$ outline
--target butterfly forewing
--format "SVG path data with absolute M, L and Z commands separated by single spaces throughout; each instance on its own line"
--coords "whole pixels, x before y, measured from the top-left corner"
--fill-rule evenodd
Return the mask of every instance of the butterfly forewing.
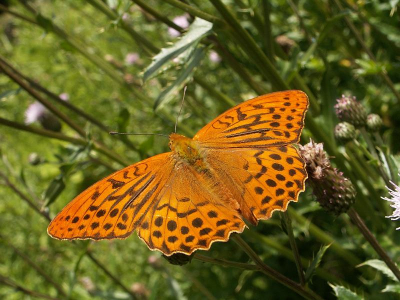
M 286 211 L 289 201 L 297 201 L 299 193 L 304 190 L 304 183 L 307 177 L 304 167 L 304 162 L 300 159 L 296 149 L 291 145 L 275 147 L 269 147 L 265 149 L 239 149 L 229 150 L 229 155 L 224 151 L 210 149 L 208 155 L 209 163 L 218 175 L 218 176 L 223 183 L 233 187 L 237 190 L 236 197 L 240 203 L 242 213 L 250 221 L 270 218 L 272 214 L 275 210 Z M 229 177 L 225 176 L 229 173 Z M 230 181 L 234 181 L 233 185 Z
M 197 133 L 194 139 L 200 141 L 204 147 L 213 148 L 249 148 L 275 146 L 298 142 L 304 123 L 304 119 L 308 104 L 308 97 L 304 92 L 294 90 L 267 94 L 244 102 L 236 106 L 219 116 L 204 127 Z
M 93 185 L 78 196 L 71 202 L 53 219 L 48 228 L 48 232 L 52 237 L 60 239 L 98 239 L 123 238 L 129 235 L 138 225 L 157 199 L 156 196 L 164 186 L 163 182 L 169 177 L 173 167 L 171 153 L 165 153 L 150 158 L 121 170 L 107 177 Z

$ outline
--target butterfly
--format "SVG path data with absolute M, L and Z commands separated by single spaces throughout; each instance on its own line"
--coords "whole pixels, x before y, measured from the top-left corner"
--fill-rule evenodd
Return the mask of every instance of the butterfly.
M 171 133 L 169 144 L 171 151 L 154 156 L 120 170 L 94 184 L 75 198 L 53 219 L 48 228 L 48 233 L 51 237 L 62 240 L 83 239 L 99 240 L 103 239 L 126 238 L 135 230 L 139 236 L 151 250 L 158 250 L 167 256 L 177 253 L 189 255 L 199 249 L 208 250 L 214 241 L 227 241 L 231 233 L 241 233 L 246 226 L 245 220 L 255 225 L 262 219 L 269 219 L 274 211 L 285 211 L 290 201 L 298 201 L 299 193 L 303 191 L 307 177 L 303 161 L 293 144 L 298 142 L 304 125 L 304 120 L 308 105 L 308 97 L 303 91 L 290 90 L 263 95 L 244 102 L 230 109 L 213 120 L 204 127 L 191 139 L 176 133 Z

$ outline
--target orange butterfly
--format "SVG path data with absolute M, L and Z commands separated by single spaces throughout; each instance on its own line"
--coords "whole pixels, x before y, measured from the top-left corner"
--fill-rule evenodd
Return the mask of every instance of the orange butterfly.
M 219 116 L 204 127 L 191 139 L 175 133 L 171 133 L 169 145 L 172 151 L 160 154 L 127 167 L 99 181 L 83 192 L 72 201 L 53 219 L 48 228 L 49 235 L 58 239 L 102 239 L 125 238 L 136 229 L 139 236 L 151 250 L 158 250 L 168 256 L 177 253 L 190 254 L 198 249 L 209 249 L 214 241 L 227 241 L 232 232 L 241 233 L 246 226 L 243 217 L 255 225 L 261 219 L 269 219 L 275 210 L 286 211 L 289 201 L 297 201 L 299 193 L 304 191 L 304 183 L 307 177 L 304 163 L 292 143 L 297 143 L 304 125 L 304 119 L 308 104 L 308 98 L 304 92 L 292 90 L 264 95 L 247 101 L 236 106 Z

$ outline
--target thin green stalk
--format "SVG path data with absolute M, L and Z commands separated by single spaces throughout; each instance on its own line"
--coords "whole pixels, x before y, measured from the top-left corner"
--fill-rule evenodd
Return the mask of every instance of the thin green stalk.
M 14 185 L 10 182 L 5 174 L 0 171 L 0 177 L 2 177 L 6 182 L 9 187 L 23 200 L 28 203 L 28 205 L 32 207 L 36 213 L 37 213 L 48 221 L 52 220 L 51 219 L 45 212 L 40 210 L 31 200 Z M 86 256 L 102 270 L 109 277 L 118 285 L 125 291 L 135 299 L 136 298 L 134 294 L 127 287 L 121 283 L 118 278 L 111 273 L 105 266 L 94 257 L 92 253 L 86 252 Z
M 12 190 L 24 201 L 37 213 L 41 215 L 43 217 L 48 221 L 50 221 L 51 220 L 47 213 L 46 213 L 39 208 L 33 201 L 18 189 L 8 178 L 4 173 L 0 171 L 0 176 L 4 181 L 5 185 L 11 189 Z
M 223 46 L 215 36 L 210 36 L 209 39 L 213 42 L 216 47 L 215 49 L 218 53 L 223 58 L 242 80 L 250 86 L 257 94 L 261 95 L 266 93 L 267 91 L 262 85 L 254 80 L 253 77 L 234 56 L 230 52 L 227 48 Z
M 81 109 L 77 107 L 68 101 L 64 101 L 57 95 L 48 90 L 36 81 L 28 77 L 20 72 L 7 62 L 4 57 L 0 55 L 0 61 L 5 65 L 15 74 L 25 80 L 33 87 L 39 91 L 43 92 L 45 94 L 50 97 L 58 103 L 64 106 L 82 117 L 105 132 L 109 132 L 109 129 L 102 123 Z
M 376 190 L 370 181 L 372 179 L 366 174 L 373 174 L 373 172 L 365 172 L 366 167 L 368 164 L 367 162 L 363 162 L 363 168 L 358 162 L 360 158 L 359 157 L 354 146 L 354 143 L 351 142 L 346 145 L 347 150 L 346 152 L 349 157 L 348 161 L 354 170 L 357 176 L 361 177 L 364 185 L 367 189 L 370 195 L 370 199 L 367 200 L 376 199 L 380 199 L 380 197 L 377 193 Z M 368 202 L 363 202 L 363 205 L 367 205 L 373 216 L 375 210 L 369 200 Z M 382 212 L 386 212 L 386 208 L 383 204 L 383 201 L 381 199 L 378 204 Z
M 193 78 L 196 83 L 197 83 L 204 89 L 213 97 L 219 100 L 220 101 L 225 103 L 230 106 L 235 106 L 236 104 L 233 100 L 224 94 L 220 92 L 213 87 L 204 80 L 199 76 L 194 76 Z
M 374 132 L 373 136 L 374 135 L 377 146 L 380 146 L 385 145 L 381 136 L 379 132 Z M 397 175 L 394 169 L 393 170 L 393 165 L 390 163 L 388 163 L 388 166 L 390 174 L 390 179 L 394 182 L 397 177 Z M 387 152 L 385 151 L 380 151 L 382 152 L 384 156 L 386 161 L 389 162 L 390 160 L 390 158 Z
M 39 24 L 35 20 L 25 16 L 19 13 L 9 9 L 3 5 L 0 4 L 0 11 L 1 11 L 5 12 L 13 16 L 23 20 L 32 24 L 38 25 Z
M 318 299 L 322 300 L 322 298 L 309 289 L 305 287 L 300 285 L 293 281 L 266 265 L 253 250 L 239 235 L 232 235 L 232 238 L 239 246 L 254 262 L 258 266 L 259 266 L 262 272 L 274 280 L 282 284 L 303 297 L 307 299 Z
M 350 265 L 355 266 L 363 262 L 360 259 L 347 250 L 342 247 L 335 239 L 312 223 L 304 217 L 299 214 L 293 209 L 289 207 L 288 211 L 291 217 L 295 219 L 298 222 L 303 225 L 307 224 L 309 230 L 311 235 L 315 236 L 318 240 L 325 244 L 331 244 L 330 249 L 335 252 L 349 263 Z
M 48 282 L 58 291 L 58 293 L 66 297 L 67 295 L 66 293 L 58 283 L 54 281 L 52 277 L 45 272 L 42 268 L 33 261 L 30 258 L 30 257 L 21 251 L 16 247 L 12 244 L 4 239 L 4 237 L 0 235 L 0 239 L 1 238 L 5 241 L 6 245 L 12 248 L 15 253 L 19 256 L 29 265 L 38 273 Z
M 164 2 L 166 2 L 173 6 L 178 8 L 190 14 L 215 24 L 220 24 L 220 25 L 224 24 L 223 20 L 220 19 L 214 16 L 208 14 L 194 7 L 177 0 L 164 0 Z
M 349 17 L 345 16 L 344 15 L 344 19 L 351 32 L 352 32 L 354 36 L 365 52 L 369 57 L 372 61 L 377 62 L 377 61 L 374 55 L 364 41 L 361 34 L 359 32 Z M 395 97 L 397 98 L 398 102 L 400 102 L 400 94 L 396 89 L 393 83 L 387 74 L 385 70 L 383 70 L 379 73 L 384 80 L 384 81 L 391 90 Z M 343 9 L 343 8 L 341 4 L 338 0 L 333 0 L 333 1 L 342 13 Z
M 55 139 L 72 143 L 78 145 L 86 145 L 86 141 L 82 139 L 72 137 L 64 135 L 64 134 L 52 131 L 39 128 L 31 126 L 29 126 L 19 123 L 5 119 L 0 117 L 0 125 L 2 125 L 19 130 L 28 132 L 45 137 L 51 138 Z
M 275 60 L 274 55 L 274 39 L 272 33 L 272 29 L 270 17 L 271 13 L 271 5 L 269 1 L 262 1 L 261 6 L 262 4 L 262 11 L 264 18 L 264 29 L 262 32 L 264 37 L 266 53 L 269 58 L 272 62 Z
M 45 137 L 56 139 L 72 143 L 78 145 L 87 145 L 87 141 L 80 139 L 74 138 L 60 133 L 31 126 L 29 126 L 5 119 L 0 117 L 0 125 L 4 125 L 8 127 L 28 132 Z M 97 142 L 94 142 L 94 148 L 99 152 L 105 155 L 119 163 L 124 166 L 129 165 L 129 162 L 122 159 L 116 154 L 111 151 L 107 149 L 102 145 Z
M 371 139 L 369 135 L 366 131 L 365 128 L 360 128 L 360 131 L 362 135 L 368 146 L 369 151 L 370 151 L 377 162 L 378 164 L 378 168 L 381 174 L 381 175 L 385 182 L 388 187 L 390 184 L 390 180 L 387 173 L 386 172 L 383 167 L 381 161 L 377 152 L 375 148 L 375 146 Z
M 350 217 L 352 221 L 357 227 L 376 252 L 386 264 L 390 269 L 399 281 L 400 281 L 400 271 L 396 264 L 392 260 L 381 246 L 375 237 L 371 232 L 357 213 L 352 207 L 348 212 L 348 214 Z
M 286 90 L 290 89 L 286 83 L 279 74 L 275 68 L 265 54 L 263 53 L 254 40 L 246 30 L 241 26 L 239 22 L 230 10 L 219 0 L 209 0 L 219 12 L 227 23 L 231 26 L 232 30 L 231 31 L 233 36 L 238 39 L 239 45 L 247 54 L 251 58 L 253 59 L 256 66 L 260 72 L 266 80 L 272 83 L 273 89 L 278 90 Z
M 302 28 L 306 38 L 310 45 L 312 42 L 311 34 L 309 34 L 308 30 L 304 23 L 303 18 L 302 18 L 298 9 L 295 3 L 291 0 L 287 0 L 288 3 L 292 9 L 296 16 L 298 20 L 300 27 Z
M 86 256 L 96 265 L 110 278 L 127 293 L 135 299 L 137 298 L 133 292 L 128 288 L 114 275 L 100 262 L 93 256 L 91 252 L 86 252 Z
M 286 229 L 293 254 L 294 259 L 296 266 L 301 286 L 305 286 L 306 282 L 303 269 L 302 266 L 301 261 L 296 242 L 293 231 L 291 219 L 287 211 L 286 211 L 282 213 L 284 221 L 285 221 Z
M 112 79 L 130 91 L 141 101 L 147 102 L 147 103 L 152 101 L 139 91 L 126 83 L 121 73 L 116 71 L 110 64 L 98 56 L 94 54 L 90 53 L 86 50 L 86 46 L 76 39 L 67 34 L 65 31 L 60 28 L 49 19 L 46 21 L 50 22 L 52 31 L 54 33 L 60 38 L 66 42 L 90 61 L 102 70 Z M 20 0 L 24 6 L 28 8 L 33 14 L 39 14 L 36 10 L 23 0 Z M 48 27 L 43 29 L 48 30 Z M 37 25 L 42 26 L 41 23 Z
M 26 91 L 33 97 L 39 101 L 42 104 L 50 111 L 60 119 L 70 126 L 74 130 L 81 136 L 84 137 L 85 133 L 83 129 L 65 114 L 62 112 L 50 102 L 39 94 L 26 83 L 10 69 L 0 60 L 0 69 L 11 79 Z
M 246 270 L 256 271 L 260 271 L 260 269 L 257 265 L 245 263 L 236 262 L 223 259 L 214 258 L 207 256 L 199 254 L 198 255 L 197 251 L 193 258 L 203 262 L 211 263 L 225 267 L 231 267 Z
M 183 268 L 182 270 L 184 274 L 193 285 L 196 288 L 204 295 L 206 299 L 211 300 L 217 300 L 216 296 L 215 298 L 211 291 L 209 291 L 205 285 L 190 272 L 187 268 Z
M 147 54 L 157 51 L 157 47 L 156 47 L 146 38 L 137 32 L 129 25 L 114 11 L 104 2 L 99 0 L 87 0 L 88 3 L 103 13 L 110 19 L 114 21 L 118 20 L 121 27 L 135 40 L 137 45 L 143 49 Z
M 59 300 L 59 299 L 52 297 L 48 295 L 44 294 L 31 290 L 28 289 L 17 283 L 11 279 L 0 274 L 0 284 L 2 284 L 10 287 L 14 289 L 15 290 L 19 291 L 28 296 L 38 298 L 52 300 Z
M 184 29 L 170 20 L 162 14 L 157 11 L 143 1 L 141 0 L 130 0 L 135 3 L 139 6 L 145 11 L 160 21 L 164 23 L 168 26 L 182 33 L 184 32 Z M 157 52 L 159 51 L 155 51 L 153 52 Z

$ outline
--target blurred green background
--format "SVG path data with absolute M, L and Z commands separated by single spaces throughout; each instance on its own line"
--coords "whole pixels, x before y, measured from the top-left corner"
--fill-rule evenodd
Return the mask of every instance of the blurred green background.
M 310 137 L 324 144 L 333 161 L 356 186 L 358 194 L 356 209 L 395 262 L 400 256 L 399 235 L 395 230 L 396 224 L 385 218 L 393 211 L 379 198 L 388 194 L 377 168 L 378 161 L 365 154 L 366 141 L 345 145 L 334 140 L 334 127 L 338 123 L 333 106 L 342 95 L 356 96 L 368 112 L 380 115 L 383 121 L 381 151 L 389 156 L 392 164 L 398 163 L 400 123 L 400 37 L 398 1 L 299 0 L 156 1 L 117 0 L 63 1 L 38 0 L 32 1 L 1 0 L 0 5 L 0 204 L 0 298 L 5 299 L 218 299 L 297 299 L 299 295 L 261 273 L 218 264 L 223 260 L 250 263 L 249 259 L 233 241 L 214 244 L 210 251 L 198 253 L 216 259 L 208 264 L 201 257 L 182 267 L 169 264 L 159 253 L 151 252 L 135 234 L 125 240 L 94 242 L 84 241 L 70 242 L 53 240 L 45 233 L 50 219 L 80 192 L 113 171 L 148 157 L 168 150 L 168 140 L 158 136 L 109 136 L 108 131 L 169 134 L 173 131 L 185 85 L 187 93 L 178 124 L 178 133 L 191 136 L 216 116 L 232 106 L 255 96 L 278 90 L 301 89 L 309 95 L 311 104 L 301 142 L 308 142 Z M 321 209 L 308 188 L 301 196 L 299 203 L 290 205 L 294 233 L 306 270 L 316 256 L 321 255 L 315 275 L 308 283 L 309 287 L 324 299 L 382 299 L 398 299 L 399 282 L 386 275 L 383 266 L 355 266 L 378 257 L 346 215 L 336 217 Z M 299 280 L 288 238 L 281 226 L 280 214 L 276 213 L 273 218 L 245 231 L 242 236 L 268 265 L 294 281 Z M 56 108 L 51 113 L 36 101 L 43 101 Z M 206 20 L 202 27 L 195 23 L 195 18 Z M 324 255 L 318 250 L 330 244 Z M 168 48 L 169 57 L 160 48 Z

